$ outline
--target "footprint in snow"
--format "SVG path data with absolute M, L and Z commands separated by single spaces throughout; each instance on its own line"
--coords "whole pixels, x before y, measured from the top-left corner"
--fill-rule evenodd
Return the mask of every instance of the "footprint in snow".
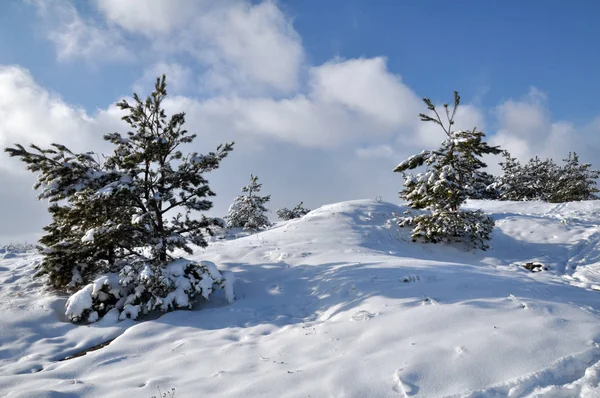
M 352 322 L 353 321 L 363 321 L 368 320 L 376 316 L 378 314 L 374 313 L 371 313 L 365 310 L 361 310 L 357 312 L 351 317 Z
M 406 398 L 410 396 L 415 395 L 419 391 L 419 387 L 401 378 L 401 373 L 403 368 L 397 370 L 394 374 L 394 383 L 392 389 Z

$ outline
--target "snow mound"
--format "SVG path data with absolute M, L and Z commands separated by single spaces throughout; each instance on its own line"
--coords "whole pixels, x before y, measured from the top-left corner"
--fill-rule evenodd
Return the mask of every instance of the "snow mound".
M 299 219 L 282 222 L 264 232 L 232 240 L 217 240 L 190 260 L 217 263 L 226 283 L 210 302 L 200 301 L 197 311 L 175 311 L 145 322 L 117 321 L 118 313 L 111 311 L 94 325 L 75 327 L 57 316 L 66 299 L 37 293 L 30 271 L 36 255 L 0 260 L 0 396 L 124 396 L 145 398 L 176 387 L 177 396 L 262 397 L 501 397 L 600 397 L 600 294 L 595 289 L 600 261 L 600 201 L 562 204 L 469 201 L 468 208 L 481 208 L 497 221 L 489 251 L 483 252 L 456 245 L 415 244 L 410 241 L 410 230 L 398 227 L 394 220 L 407 208 L 389 203 L 365 200 L 332 204 L 316 209 Z M 57 360 L 116 337 L 110 345 L 65 362 Z M 522 267 L 529 262 L 541 263 L 549 270 L 533 273 Z M 235 275 L 235 303 L 224 305 L 231 297 L 233 280 L 225 275 Z M 170 274 L 180 275 L 180 265 L 174 264 Z M 207 274 L 213 279 L 212 266 L 207 266 Z

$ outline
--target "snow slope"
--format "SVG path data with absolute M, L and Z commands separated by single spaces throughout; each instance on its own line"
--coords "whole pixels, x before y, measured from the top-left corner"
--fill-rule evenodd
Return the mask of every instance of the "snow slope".
M 179 311 L 139 322 L 105 319 L 94 325 L 77 327 L 64 322 L 61 313 L 66 298 L 39 293 L 38 281 L 31 281 L 31 264 L 39 260 L 33 253 L 0 253 L 0 397 L 149 397 L 174 388 L 177 397 L 364 397 L 599 397 L 600 386 L 600 201 L 563 204 L 492 202 L 470 202 L 493 214 L 497 224 L 489 251 L 468 251 L 460 246 L 412 244 L 407 229 L 398 229 L 391 220 L 406 209 L 391 204 L 365 200 L 333 204 L 314 210 L 303 218 L 281 223 L 266 232 L 234 240 L 216 242 L 196 255 L 196 260 L 209 260 L 235 273 L 237 302 L 229 306 L 222 294 L 190 311 Z M 77 358 L 59 361 L 70 355 L 116 337 L 109 345 Z M 532 274 L 519 265 L 534 261 L 549 266 L 550 270 Z

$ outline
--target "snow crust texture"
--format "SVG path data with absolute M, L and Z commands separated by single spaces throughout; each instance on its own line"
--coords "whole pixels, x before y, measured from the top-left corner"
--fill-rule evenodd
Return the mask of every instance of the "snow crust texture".
M 66 298 L 40 292 L 39 281 L 32 279 L 32 265 L 40 259 L 32 252 L 0 249 L 0 397 L 149 397 L 174 388 L 180 397 L 600 397 L 600 201 L 561 204 L 471 201 L 468 208 L 483 208 L 496 222 L 489 251 L 475 251 L 456 246 L 411 243 L 410 230 L 397 227 L 394 221 L 406 209 L 389 203 L 366 200 L 333 204 L 316 209 L 299 219 L 279 223 L 267 231 L 237 239 L 217 241 L 190 259 L 218 264 L 222 275 L 235 275 L 235 303 L 231 286 L 214 292 L 209 302 L 201 301 L 190 311 L 177 311 L 157 317 L 118 321 L 118 311 L 109 313 L 91 326 L 74 326 L 63 317 Z M 110 340 L 106 346 L 74 359 L 60 360 Z M 549 269 L 533 273 L 522 266 L 529 262 L 541 263 Z

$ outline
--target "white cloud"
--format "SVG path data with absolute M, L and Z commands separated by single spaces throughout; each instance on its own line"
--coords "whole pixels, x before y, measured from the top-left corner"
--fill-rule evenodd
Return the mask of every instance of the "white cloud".
M 83 18 L 71 2 L 64 0 L 30 0 L 36 7 L 40 17 L 48 27 L 48 38 L 55 45 L 58 59 L 62 61 L 73 59 L 81 59 L 94 64 L 106 62 L 129 61 L 133 59 L 133 54 L 127 47 L 124 39 L 118 31 L 109 27 L 102 26 L 91 18 Z
M 0 90 L 4 95 L 0 96 L 0 114 L 4 116 L 0 120 L 0 146 L 4 147 L 15 142 L 35 142 L 41 145 L 48 145 L 56 140 L 65 140 L 78 142 L 81 136 L 73 133 L 80 131 L 86 131 L 92 123 L 83 110 L 79 110 L 66 104 L 57 96 L 51 94 L 36 84 L 28 71 L 15 66 L 0 66 Z
M 330 106 L 319 106 L 304 96 L 299 95 L 290 99 L 276 100 L 269 98 L 258 98 L 220 97 L 202 101 L 185 97 L 173 98 L 167 102 L 172 110 L 178 108 L 186 111 L 189 120 L 200 127 L 207 135 L 223 132 L 234 131 L 237 135 L 250 136 L 256 139 L 264 138 L 297 144 L 308 147 L 330 147 L 337 146 L 346 141 L 355 140 L 360 133 L 366 131 L 367 125 L 364 130 L 359 128 L 360 121 L 340 107 Z
M 118 126 L 122 126 L 120 121 L 121 111 L 113 106 L 99 112 L 93 116 L 88 115 L 85 111 L 66 103 L 56 94 L 51 93 L 36 83 L 28 71 L 20 67 L 0 65 L 0 90 L 4 95 L 0 96 L 0 149 L 19 143 L 25 146 L 34 143 L 42 147 L 47 147 L 51 144 L 57 142 L 65 145 L 76 151 L 86 151 L 92 148 L 102 152 L 106 147 L 102 138 L 105 133 L 110 132 Z M 4 152 L 0 152 L 0 169 L 12 172 L 23 169 L 17 166 L 16 160 L 7 161 Z
M 164 74 L 168 77 L 169 94 L 194 91 L 197 87 L 197 83 L 194 83 L 193 72 L 189 67 L 176 63 L 159 62 L 145 69 L 142 76 L 137 82 L 133 84 L 133 91 L 138 93 L 145 92 L 154 86 L 156 79 Z
M 397 135 L 403 136 L 405 141 L 413 135 L 419 122 L 417 114 L 419 101 L 414 93 L 402 83 L 400 77 L 388 71 L 382 58 L 339 61 L 311 68 L 309 75 L 309 92 L 282 99 L 275 99 L 268 97 L 248 97 L 224 96 L 201 100 L 185 97 L 170 98 L 171 107 L 186 110 L 189 118 L 207 130 L 207 134 L 212 134 L 216 131 L 234 131 L 238 134 L 269 138 L 310 147 L 330 147 L 349 146 L 359 142 L 381 142 Z M 372 105 L 385 104 L 385 109 L 379 110 Z M 385 102 L 379 99 L 380 94 L 384 96 Z M 413 146 L 414 142 L 403 145 Z
M 300 38 L 289 20 L 273 1 L 265 1 L 255 5 L 245 2 L 241 2 L 232 6 L 208 11 L 196 20 L 194 36 L 188 38 L 187 44 L 197 44 L 190 47 L 190 51 L 202 62 L 210 66 L 208 85 L 217 76 L 222 88 L 235 91 L 237 83 L 253 89 L 259 84 L 286 93 L 293 91 L 298 87 L 299 74 L 304 58 L 304 52 Z
M 589 133 L 593 128 L 593 123 L 589 126 L 575 126 L 572 122 L 562 121 L 553 121 L 546 106 L 547 96 L 537 88 L 530 88 L 529 94 L 519 100 L 509 99 L 496 107 L 496 113 L 498 128 L 496 134 L 492 137 L 491 142 L 507 150 L 521 161 L 526 161 L 532 157 L 537 156 L 544 158 L 549 157 L 559 161 L 566 157 L 569 151 L 576 151 L 589 159 L 600 147 L 598 140 L 589 140 L 594 135 Z
M 538 136 L 544 133 L 550 123 L 550 116 L 544 106 L 545 95 L 535 88 L 531 88 L 529 94 L 524 98 L 520 100 L 508 100 L 501 104 L 496 109 L 497 117 L 500 123 L 499 132 L 507 132 L 528 137 Z
M 188 22 L 199 9 L 199 6 L 207 4 L 207 1 L 197 0 L 144 0 L 142 5 L 139 1 L 131 0 L 95 0 L 96 6 L 105 16 L 110 21 L 133 33 L 141 33 L 148 36 L 161 35 L 168 33 L 179 26 L 185 26 Z
M 86 151 L 92 149 L 101 151 L 107 147 L 103 145 L 102 134 L 114 130 L 121 115 L 120 110 L 110 107 L 92 117 L 87 115 L 84 111 L 64 102 L 58 95 L 50 93 L 36 83 L 28 71 L 20 67 L 0 65 L 0 115 L 0 204 L 0 221 L 0 243 L 23 240 L 34 241 L 41 232 L 41 229 L 49 220 L 45 202 L 35 201 L 35 193 L 31 190 L 35 177 L 26 172 L 23 164 L 19 160 L 11 158 L 2 150 L 17 143 L 27 146 L 33 142 L 43 148 L 55 142 L 64 144 L 76 151 Z
M 419 111 L 419 100 L 415 93 L 403 83 L 400 76 L 390 73 L 387 69 L 385 57 L 378 57 L 369 59 L 362 58 L 343 61 L 332 61 L 310 70 L 312 92 L 315 99 L 325 104 L 337 104 L 345 106 L 352 110 L 371 117 L 378 123 L 385 126 L 399 128 L 397 127 L 413 124 Z
M 139 34 L 146 37 L 151 48 L 148 58 L 185 55 L 192 56 L 203 70 L 201 83 L 205 89 L 222 92 L 249 93 L 261 93 L 273 91 L 280 93 L 290 93 L 298 88 L 301 69 L 304 61 L 304 52 L 301 41 L 290 20 L 273 1 L 265 1 L 255 4 L 246 0 L 233 1 L 152 0 L 145 2 L 143 8 L 136 0 L 96 0 L 97 7 L 108 22 L 132 34 Z

